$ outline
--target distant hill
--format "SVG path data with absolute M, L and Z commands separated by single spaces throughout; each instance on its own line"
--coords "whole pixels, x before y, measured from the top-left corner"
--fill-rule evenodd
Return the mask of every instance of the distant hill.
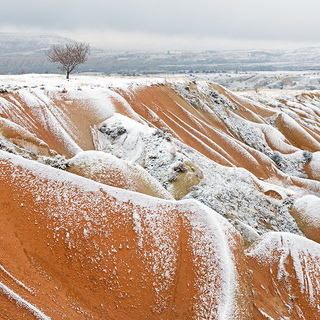
M 25 56 L 42 56 L 45 51 L 49 49 L 51 45 L 56 44 L 63 44 L 74 41 L 70 39 L 55 34 L 41 33 L 43 34 L 35 33 L 28 33 L 24 34 L 16 33 L 0 33 L 0 57 Z
M 133 75 L 168 73 L 206 73 L 248 71 L 293 71 L 320 70 L 320 47 L 313 47 L 296 50 L 249 50 L 227 51 L 174 51 L 152 52 L 107 51 L 97 48 L 93 48 L 92 53 L 86 64 L 78 67 L 77 72 L 98 72 L 110 74 Z M 54 73 L 58 72 L 56 65 L 48 62 L 45 57 L 45 52 L 52 44 L 62 44 L 75 41 L 55 34 L 30 34 L 0 33 L 0 74 L 10 73 L 15 74 L 23 72 L 32 73 Z

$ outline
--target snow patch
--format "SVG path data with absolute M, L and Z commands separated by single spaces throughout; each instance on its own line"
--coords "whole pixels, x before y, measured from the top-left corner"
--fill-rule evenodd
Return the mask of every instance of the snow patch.
M 296 209 L 303 218 L 304 221 L 315 227 L 320 227 L 320 198 L 316 196 L 312 195 L 307 195 L 303 197 L 296 200 L 293 205 L 293 208 Z
M 278 233 L 272 232 L 265 234 L 251 247 L 247 250 L 247 256 L 254 257 L 264 264 L 270 264 L 274 263 L 276 251 L 280 253 L 277 277 L 279 279 L 287 275 L 287 260 L 289 256 L 293 259 L 293 264 L 296 276 L 299 283 L 301 293 L 306 294 L 310 303 L 315 303 L 315 297 L 319 296 L 320 292 L 320 284 L 317 280 L 320 276 L 320 245 L 314 241 L 293 234 L 281 232 Z
M 30 311 L 32 313 L 33 313 L 36 318 L 43 320 L 50 320 L 51 318 L 47 316 L 37 308 L 22 298 L 17 294 L 5 285 L 4 284 L 0 282 L 0 290 L 11 299 L 15 301 L 18 305 L 23 307 Z

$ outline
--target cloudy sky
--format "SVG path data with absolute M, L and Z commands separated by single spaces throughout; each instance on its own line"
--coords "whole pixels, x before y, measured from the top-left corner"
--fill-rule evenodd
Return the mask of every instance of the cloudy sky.
M 89 42 L 93 45 L 108 49 L 179 50 L 254 49 L 295 48 L 320 45 L 320 21 L 319 16 L 320 0 L 193 0 L 111 0 L 105 1 L 99 0 L 1 0 L 0 21 L 0 32 L 54 32 L 81 41 Z

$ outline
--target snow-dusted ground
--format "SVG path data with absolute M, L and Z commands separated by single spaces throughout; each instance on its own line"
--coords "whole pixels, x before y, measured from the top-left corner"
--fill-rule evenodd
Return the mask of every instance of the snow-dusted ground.
M 16 302 L 18 306 L 20 306 L 30 311 L 37 319 L 46 320 L 50 320 L 51 318 L 47 316 L 42 312 L 35 306 L 29 303 L 29 302 L 22 298 L 7 286 L 0 282 L 0 290 L 4 295 L 8 296 L 10 300 L 12 300 Z
M 83 86 L 92 86 L 107 87 L 107 86 L 126 89 L 134 86 L 149 85 L 170 82 L 181 82 L 185 80 L 185 84 L 189 81 L 209 81 L 217 83 L 233 91 L 259 91 L 263 89 L 284 90 L 289 90 L 295 95 L 296 91 L 315 90 L 320 89 L 320 71 L 276 71 L 260 72 L 217 73 L 209 74 L 182 74 L 173 75 L 161 74 L 157 77 L 152 76 L 140 77 L 122 77 L 98 75 L 91 75 L 71 74 L 69 81 L 67 82 L 64 75 L 49 74 L 5 75 L 1 75 L 0 89 L 14 89 L 25 86 L 31 87 L 36 86 L 41 87 L 45 86 L 46 89 L 53 89 L 57 87 L 66 88 L 73 88 L 77 89 Z
M 101 233 L 95 226 L 99 225 L 107 230 L 100 238 L 102 245 L 92 251 L 90 258 L 96 268 L 101 268 L 100 250 L 108 250 L 109 257 L 117 257 L 117 250 L 109 240 L 109 218 L 101 210 L 101 201 L 106 197 L 112 198 L 111 212 L 120 212 L 119 226 L 129 217 L 139 248 L 143 249 L 155 278 L 153 285 L 157 294 L 157 307 L 159 312 L 167 308 L 169 299 L 164 297 L 175 277 L 178 255 L 174 251 L 179 235 L 171 233 L 171 229 L 179 223 L 178 218 L 188 222 L 191 231 L 190 242 L 202 277 L 195 285 L 199 290 L 201 305 L 197 311 L 198 316 L 204 318 L 230 319 L 236 311 L 235 303 L 239 288 L 233 236 L 240 237 L 227 220 L 239 230 L 248 246 L 256 241 L 246 255 L 268 263 L 274 258 L 271 253 L 280 250 L 278 278 L 287 272 L 285 262 L 291 254 L 301 292 L 313 303 L 319 293 L 319 282 L 310 283 L 313 270 L 318 278 L 319 268 L 312 269 L 319 259 L 319 245 L 301 238 L 302 233 L 289 211 L 293 206 L 309 224 L 319 225 L 319 182 L 307 178 L 305 170 L 307 163 L 315 178 L 319 177 L 320 127 L 320 95 L 318 91 L 307 92 L 292 84 L 295 90 L 262 89 L 233 93 L 220 89 L 205 81 L 191 82 L 184 78 L 119 78 L 99 76 L 72 76 L 68 82 L 63 76 L 49 75 L 0 76 L 1 144 L 0 158 L 13 169 L 11 183 L 19 183 L 19 188 L 32 193 L 39 204 L 45 203 L 48 194 L 52 196 L 46 209 L 47 218 L 54 220 L 51 241 L 78 247 L 87 242 L 91 235 Z M 182 141 L 178 134 L 155 126 L 156 121 L 165 123 L 161 117 L 165 111 L 153 103 L 145 107 L 149 115 L 145 119 L 120 92 L 124 92 L 135 100 L 137 91 L 152 86 L 166 87 L 179 98 L 172 104 L 184 108 L 177 101 L 184 100 L 188 104 L 180 120 L 170 109 L 166 116 L 179 127 L 192 132 L 199 144 L 205 145 L 203 138 L 212 128 L 232 146 L 233 153 L 228 155 L 230 167 L 221 165 Z M 48 167 L 44 163 L 64 170 L 73 165 L 86 171 L 87 176 L 100 174 L 102 168 L 119 170 L 118 179 L 127 180 L 130 191 L 112 187 L 66 172 Z M 51 134 L 60 137 L 74 155 L 68 159 L 50 150 L 47 144 L 31 134 L 39 122 Z M 54 103 L 58 101 L 69 105 L 77 99 L 81 108 L 74 113 L 85 112 L 85 116 L 96 114 L 85 133 L 92 141 L 94 150 L 83 151 L 79 144 L 84 118 L 76 118 L 72 110 Z M 258 167 L 265 163 L 274 175 L 265 181 L 241 166 L 241 160 L 233 165 L 234 158 L 240 154 L 241 158 Z M 153 186 L 168 201 L 137 193 L 133 173 Z M 44 314 L 1 282 L 0 291 L 30 310 L 36 317 L 47 319 Z M 15 278 L 5 269 L 0 266 L 2 272 L 20 286 L 24 284 Z M 260 74 L 247 80 L 252 86 L 266 76 Z M 305 85 L 318 81 L 315 73 L 313 78 L 298 80 Z M 8 104 L 7 93 L 17 93 L 20 100 L 13 97 Z M 209 115 L 218 122 L 206 122 L 205 115 Z M 214 298 L 218 301 L 218 307 L 210 308 Z M 285 81 L 278 73 L 274 81 Z M 73 232 L 77 227 L 80 231 L 78 239 Z M 238 80 L 231 82 L 239 89 Z M 42 155 L 39 151 L 40 146 L 45 147 Z M 39 161 L 25 160 L 16 155 Z M 27 148 L 20 140 L 29 143 Z M 27 184 L 31 176 L 33 184 Z M 60 93 L 66 94 L 60 99 Z
M 126 132 L 118 136 L 112 137 L 97 130 L 97 137 L 95 143 L 97 149 L 103 151 L 112 153 L 123 159 L 141 165 L 169 191 L 173 188 L 170 182 L 178 178 L 179 168 L 187 163 L 191 163 L 196 167 L 200 169 L 204 177 L 198 185 L 194 185 L 188 194 L 183 198 L 196 199 L 220 213 L 235 224 L 240 220 L 262 233 L 270 230 L 291 232 L 301 234 L 283 201 L 268 197 L 261 193 L 256 186 L 261 185 L 274 190 L 285 196 L 295 194 L 289 190 L 262 182 L 246 170 L 239 168 L 229 168 L 219 165 L 188 146 L 182 144 L 175 139 L 157 130 L 142 124 L 135 124 L 133 120 L 118 114 L 116 114 L 102 124 L 112 132 L 119 128 L 125 128 Z
M 152 77 L 122 77 L 98 76 L 92 76 L 70 75 L 70 79 L 67 81 L 64 75 L 50 74 L 29 74 L 25 75 L 1 75 L 0 90 L 16 90 L 20 88 L 35 88 L 37 87 L 42 89 L 57 91 L 65 89 L 68 90 L 77 90 L 83 87 L 105 87 L 105 88 L 109 87 L 127 89 L 136 86 L 146 86 L 165 82 L 167 80 L 162 77 L 156 78 Z
M 299 286 L 298 290 L 305 296 L 309 303 L 314 304 L 320 293 L 320 284 L 318 280 L 320 276 L 320 245 L 314 242 L 289 233 L 276 232 L 270 232 L 262 236 L 257 242 L 257 243 L 247 250 L 247 255 L 256 259 L 264 265 L 271 265 L 278 261 L 277 274 L 275 275 L 278 280 L 288 277 L 288 263 L 289 256 L 292 260 L 293 268 Z
M 202 74 L 197 74 L 192 76 L 188 75 L 194 79 L 203 80 L 207 80 L 215 82 L 231 90 L 238 91 L 244 91 L 251 90 L 258 91 L 264 89 L 275 89 L 306 90 L 318 90 L 320 87 L 320 71 L 258 71 L 256 72 L 248 72 L 226 73 L 215 73 L 206 75 Z
M 320 228 L 320 198 L 316 196 L 312 195 L 307 195 L 305 196 L 300 198 L 296 200 L 293 206 L 293 209 L 297 210 L 300 214 L 300 218 L 306 223 L 316 228 Z
M 177 140 L 167 133 L 151 127 L 146 120 L 137 114 L 131 107 L 115 90 L 121 89 L 134 95 L 135 90 L 153 85 L 168 84 L 189 103 L 219 118 L 228 128 L 235 149 L 246 158 L 245 145 L 262 153 L 266 159 L 271 158 L 282 172 L 290 176 L 306 177 L 303 166 L 312 158 L 312 154 L 293 146 L 273 124 L 281 116 L 286 125 L 296 129 L 301 136 L 305 136 L 315 147 L 320 149 L 320 143 L 301 126 L 300 119 L 293 109 L 310 114 L 314 113 L 314 117 L 305 118 L 303 124 L 307 124 L 310 129 L 317 126 L 317 111 L 320 106 L 320 101 L 314 99 L 307 103 L 298 101 L 302 93 L 298 90 L 260 91 L 239 92 L 238 97 L 244 101 L 252 101 L 263 108 L 269 108 L 275 115 L 269 119 L 256 116 L 256 121 L 250 121 L 237 114 L 238 108 L 228 95 L 224 96 L 213 90 L 206 81 L 197 81 L 197 90 L 185 90 L 188 80 L 184 78 L 167 77 L 151 78 L 120 78 L 101 76 L 72 76 L 68 82 L 63 76 L 51 75 L 23 75 L 19 76 L 1 76 L 0 91 L 18 92 L 24 103 L 37 112 L 37 108 L 50 111 L 48 116 L 43 117 L 42 121 L 61 133 L 62 137 L 75 155 L 83 150 L 76 144 L 77 132 L 69 118 L 59 110 L 50 99 L 54 97 L 56 93 L 67 92 L 67 99 L 85 101 L 90 101 L 92 112 L 99 114 L 100 119 L 107 119 L 91 129 L 96 150 L 106 152 L 143 168 L 176 198 L 194 198 L 209 206 L 237 225 L 241 222 L 253 228 L 260 234 L 269 230 L 294 232 L 301 234 L 288 210 L 292 202 L 288 197 L 297 195 L 295 190 L 265 184 L 244 169 L 220 166 L 200 153 Z M 116 112 L 113 100 L 121 102 L 132 117 L 131 119 Z M 184 182 L 190 182 L 190 188 L 185 192 L 179 184 L 180 173 L 185 173 Z M 3 113 L 15 107 L 9 104 L 0 95 L 0 103 Z M 264 194 L 261 190 L 274 190 L 282 199 L 273 198 Z M 311 79 L 300 73 L 301 83 L 306 83 Z M 222 75 L 228 78 L 242 80 L 239 75 Z M 280 73 L 272 74 L 268 73 L 269 77 L 280 77 Z M 149 109 L 156 121 L 160 117 Z M 282 153 L 272 150 L 276 146 Z M 313 74 L 313 79 L 317 79 L 318 74 Z M 312 161 L 313 168 L 318 162 Z M 251 155 L 253 163 L 258 163 Z M 51 162 L 45 158 L 42 162 Z M 258 77 L 266 77 L 263 73 Z
M 180 202 L 164 200 L 117 188 L 110 187 L 61 170 L 57 171 L 42 164 L 0 151 L 0 158 L 10 169 L 11 173 L 9 179 L 13 186 L 20 179 L 19 187 L 33 194 L 37 189 L 36 201 L 40 204 L 46 203 L 45 220 L 48 224 L 47 229 L 52 229 L 53 234 L 49 234 L 46 238 L 45 242 L 59 242 L 70 248 L 77 248 L 77 254 L 82 255 L 91 262 L 95 270 L 105 270 L 108 259 L 101 259 L 102 252 L 107 252 L 109 259 L 117 260 L 117 250 L 123 250 L 122 246 L 116 248 L 113 244 L 118 241 L 111 237 L 120 225 L 126 225 L 128 221 L 133 222 L 128 229 L 133 228 L 138 238 L 129 241 L 137 241 L 140 250 L 136 250 L 135 255 L 141 254 L 140 260 L 146 259 L 154 279 L 153 285 L 157 298 L 155 310 L 159 312 L 168 306 L 167 292 L 171 287 L 177 272 L 177 254 L 174 249 L 178 240 L 179 234 L 173 235 L 171 228 L 180 223 L 179 218 L 186 219 L 187 225 L 191 227 L 190 239 L 189 244 L 197 260 L 195 264 L 200 276 L 196 278 L 196 286 L 201 306 L 195 306 L 197 316 L 206 318 L 229 319 L 236 311 L 235 297 L 239 289 L 239 275 L 237 270 L 234 244 L 237 234 L 230 224 L 220 215 L 209 208 L 196 201 L 188 199 Z M 40 319 L 49 319 L 35 307 L 31 305 L 5 286 L 0 283 L 0 290 L 29 309 Z M 111 214 L 118 218 L 115 226 L 106 208 L 100 205 L 104 196 L 113 199 L 109 204 L 111 208 Z M 93 242 L 94 250 L 87 252 L 87 247 L 83 244 L 88 241 Z M 18 193 L 14 195 L 16 201 L 22 202 L 24 195 Z M 99 233 L 101 242 L 100 246 L 95 242 L 94 237 Z M 211 303 L 216 300 L 216 307 L 211 309 Z M 172 216 L 172 211 L 176 211 L 176 216 Z M 133 278 L 140 275 L 131 274 Z M 83 236 L 78 235 L 79 229 Z M 78 198 L 79 193 L 82 197 Z

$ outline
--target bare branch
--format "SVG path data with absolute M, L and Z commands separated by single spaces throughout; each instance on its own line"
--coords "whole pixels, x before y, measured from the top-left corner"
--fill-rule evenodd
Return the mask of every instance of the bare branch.
M 75 68 L 77 66 L 86 62 L 87 61 L 87 57 L 90 53 L 90 45 L 85 43 L 71 43 L 64 45 L 54 45 L 48 50 L 46 54 L 49 61 L 54 62 L 59 64 L 58 68 L 66 73 L 67 79 L 69 79 L 69 75 Z

